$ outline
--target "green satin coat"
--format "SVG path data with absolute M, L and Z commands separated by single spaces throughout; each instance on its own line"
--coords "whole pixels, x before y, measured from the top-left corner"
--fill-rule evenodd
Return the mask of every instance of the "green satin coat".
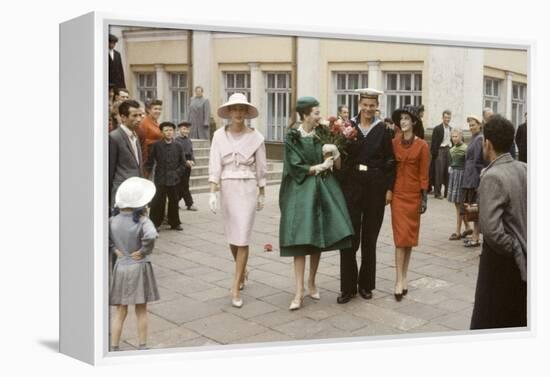
M 318 175 L 308 175 L 310 166 L 323 163 L 322 146 L 318 140 L 313 137 L 304 137 L 295 129 L 290 129 L 286 136 L 284 148 L 284 164 L 282 181 L 279 196 L 279 205 L 281 213 L 279 232 L 280 256 L 301 256 L 323 251 L 351 248 L 351 238 L 353 234 L 353 228 L 343 194 L 338 183 L 331 172 Z

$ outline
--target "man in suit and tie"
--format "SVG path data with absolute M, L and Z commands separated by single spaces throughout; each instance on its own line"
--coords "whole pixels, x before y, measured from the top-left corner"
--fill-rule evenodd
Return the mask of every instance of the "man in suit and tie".
M 109 34 L 109 85 L 115 88 L 124 88 L 126 87 L 122 62 L 120 53 L 114 49 L 119 39 L 113 34 Z
M 434 162 L 434 174 L 434 190 L 435 198 L 442 199 L 447 196 L 449 175 L 448 170 L 448 156 L 449 150 L 452 146 L 451 134 L 452 128 L 450 124 L 452 114 L 450 110 L 445 110 L 442 114 L 442 123 L 434 128 L 432 135 L 431 150 L 432 159 Z M 441 186 L 445 185 L 445 192 L 443 197 L 441 194 Z
M 143 177 L 143 171 L 142 154 L 136 130 L 143 118 L 143 113 L 138 102 L 133 100 L 127 100 L 122 102 L 119 108 L 119 113 L 122 125 L 109 133 L 109 182 L 110 206 L 112 207 L 115 198 L 116 192 L 121 183 L 128 178 L 133 177 Z

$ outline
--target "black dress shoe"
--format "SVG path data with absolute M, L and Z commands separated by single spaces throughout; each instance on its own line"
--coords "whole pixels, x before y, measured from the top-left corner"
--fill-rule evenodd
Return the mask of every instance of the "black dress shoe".
M 171 229 L 174 230 L 182 231 L 183 229 L 181 225 L 176 225 L 178 226 L 172 226 Z
M 403 293 L 397 294 L 399 293 L 394 293 L 395 298 L 397 301 L 401 301 L 403 296 Z
M 407 295 L 408 291 L 408 289 L 403 289 L 402 294 L 403 296 Z
M 372 291 L 364 289 L 359 289 L 359 293 L 361 296 L 363 298 L 367 300 L 372 298 L 373 296 Z
M 337 298 L 337 303 L 339 304 L 343 304 L 349 302 L 354 296 L 355 298 L 355 294 L 349 293 L 341 293 Z

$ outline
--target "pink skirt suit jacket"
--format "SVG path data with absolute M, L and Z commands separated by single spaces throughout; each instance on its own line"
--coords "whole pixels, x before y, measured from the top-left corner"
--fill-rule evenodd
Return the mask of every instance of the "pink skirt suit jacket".
M 229 244 L 237 246 L 245 246 L 249 245 L 257 204 L 258 188 L 266 186 L 267 174 L 267 162 L 264 138 L 257 130 L 248 130 L 239 134 L 234 134 L 226 130 L 227 126 L 217 130 L 214 134 L 211 147 L 209 161 L 209 181 L 218 184 L 220 189 L 220 204 L 224 221 L 224 229 Z

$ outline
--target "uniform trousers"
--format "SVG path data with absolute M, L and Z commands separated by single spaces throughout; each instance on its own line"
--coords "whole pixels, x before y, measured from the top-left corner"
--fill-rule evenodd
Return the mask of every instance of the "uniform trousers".
M 171 227 L 175 227 L 181 224 L 179 217 L 178 198 L 178 186 L 176 185 L 171 186 L 157 185 L 157 189 L 154 197 L 151 203 L 150 217 L 156 228 L 157 228 L 161 225 L 164 218 L 166 205 L 166 198 L 168 198 L 168 222 Z
M 193 199 L 189 189 L 190 176 L 191 172 L 191 168 L 187 167 L 184 174 L 180 178 L 180 182 L 178 185 L 178 198 L 179 200 L 183 198 L 186 207 L 191 207 L 193 204 Z
M 378 169 L 371 169 L 365 172 L 353 171 L 346 184 L 343 188 L 344 195 L 353 226 L 354 234 L 352 241 L 352 248 L 340 250 L 341 293 L 355 294 L 359 288 L 369 291 L 375 289 L 376 271 L 376 248 L 377 240 L 383 220 L 385 208 L 386 178 L 384 172 Z M 361 264 L 358 270 L 356 254 L 360 244 L 361 248 Z

